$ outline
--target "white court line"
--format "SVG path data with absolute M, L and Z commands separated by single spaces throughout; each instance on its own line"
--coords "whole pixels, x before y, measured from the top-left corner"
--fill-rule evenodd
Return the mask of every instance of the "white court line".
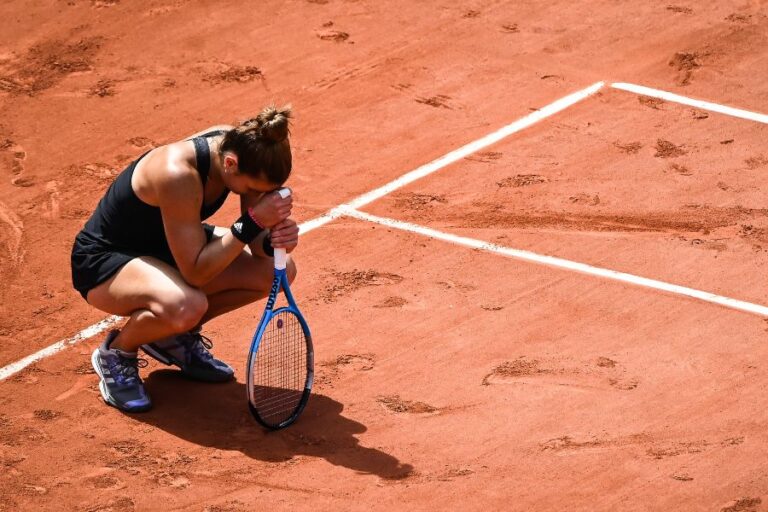
M 653 97 L 724 114 L 757 122 L 768 124 L 768 115 L 727 106 L 706 101 L 693 99 L 669 92 L 650 88 L 638 85 L 626 83 L 612 83 L 610 87 L 642 95 Z
M 479 150 L 496 143 L 508 136 L 524 129 L 583 100 L 597 92 L 603 87 L 604 82 L 598 82 L 589 87 L 560 99 L 476 141 L 466 145 L 412 171 L 389 183 L 363 195 L 341 206 L 356 209 L 366 205 L 386 195 L 399 188 L 428 175 Z
M 302 223 L 299 227 L 300 234 L 305 234 L 328 223 L 341 216 L 342 209 L 351 207 L 356 208 L 366 205 L 397 189 L 426 176 L 481 149 L 497 142 L 510 135 L 520 131 L 589 97 L 603 87 L 604 82 L 598 82 L 590 86 L 560 99 L 486 136 L 449 153 L 402 176 L 391 182 L 341 205 L 318 217 Z M 82 340 L 99 334 L 121 320 L 122 317 L 112 316 L 84 329 L 74 336 L 56 343 L 7 366 L 0 368 L 0 381 L 20 371 L 31 364 L 56 353 Z
M 712 293 L 612 270 L 551 256 L 542 255 L 528 251 L 504 247 L 496 244 L 442 232 L 429 228 L 394 219 L 379 217 L 349 208 L 339 208 L 340 212 L 344 215 L 361 220 L 372 222 L 389 227 L 411 232 L 452 243 L 513 258 L 564 269 L 609 279 L 643 287 L 650 288 L 688 297 L 763 316 L 768 316 L 768 307 L 731 298 L 717 295 Z
M 70 338 L 55 343 L 41 350 L 7 366 L 0 368 L 0 381 L 1 381 L 30 365 L 44 358 L 52 355 L 66 348 L 83 340 L 97 335 L 120 321 L 121 317 L 115 316 L 111 316 L 99 322 L 84 329 Z

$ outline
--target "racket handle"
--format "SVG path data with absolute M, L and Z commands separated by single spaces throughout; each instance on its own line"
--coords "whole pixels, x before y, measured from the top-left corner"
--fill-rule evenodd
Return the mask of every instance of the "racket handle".
M 284 270 L 287 265 L 287 254 L 285 249 L 279 248 L 274 248 L 274 265 L 276 270 Z M 282 198 L 288 198 L 291 194 L 291 190 L 288 188 L 281 188 L 278 192 Z

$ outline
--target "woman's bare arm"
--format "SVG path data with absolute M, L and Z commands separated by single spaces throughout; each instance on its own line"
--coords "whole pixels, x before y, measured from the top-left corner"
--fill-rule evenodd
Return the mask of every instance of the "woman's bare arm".
M 200 205 L 203 199 L 203 188 L 196 170 L 187 164 L 169 165 L 168 173 L 163 173 L 163 178 L 157 183 L 158 201 L 162 214 L 166 237 L 175 260 L 183 277 L 190 285 L 198 287 L 202 286 L 211 280 L 222 271 L 239 255 L 243 248 L 243 243 L 236 239 L 231 232 L 227 232 L 223 237 L 215 238 L 208 244 L 200 218 Z

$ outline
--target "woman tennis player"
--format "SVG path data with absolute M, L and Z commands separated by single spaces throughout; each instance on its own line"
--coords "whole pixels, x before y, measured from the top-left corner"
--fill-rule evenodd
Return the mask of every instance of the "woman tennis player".
M 147 411 L 152 406 L 137 369 L 147 362 L 138 358 L 138 349 L 166 364 L 178 366 L 186 376 L 199 380 L 217 382 L 232 379 L 233 369 L 210 354 L 212 343 L 200 331 L 206 321 L 267 296 L 273 279 L 273 247 L 292 251 L 298 243 L 298 226 L 290 218 L 292 198 L 282 198 L 277 191 L 291 173 L 292 159 L 288 136 L 290 108 L 269 108 L 239 126 L 217 125 L 188 139 L 155 148 L 134 161 L 116 178 L 75 240 L 71 259 L 74 286 L 90 304 L 103 312 L 129 317 L 122 329 L 110 332 L 101 346 L 92 354 L 92 363 L 100 379 L 100 388 L 104 401 L 126 412 Z M 202 223 L 221 207 L 230 191 L 239 196 L 242 215 L 227 229 Z M 295 275 L 295 264 L 289 260 L 288 271 L 290 281 Z

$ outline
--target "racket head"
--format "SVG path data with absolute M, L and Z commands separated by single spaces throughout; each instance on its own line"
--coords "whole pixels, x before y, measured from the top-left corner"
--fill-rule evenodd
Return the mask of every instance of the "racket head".
M 283 288 L 289 300 L 289 306 L 273 310 L 268 306 L 254 338 L 249 356 L 247 372 L 247 385 L 249 408 L 255 419 L 264 427 L 275 430 L 287 427 L 297 419 L 308 402 L 313 381 L 314 354 L 311 336 L 308 325 L 293 301 L 286 280 L 283 276 Z

